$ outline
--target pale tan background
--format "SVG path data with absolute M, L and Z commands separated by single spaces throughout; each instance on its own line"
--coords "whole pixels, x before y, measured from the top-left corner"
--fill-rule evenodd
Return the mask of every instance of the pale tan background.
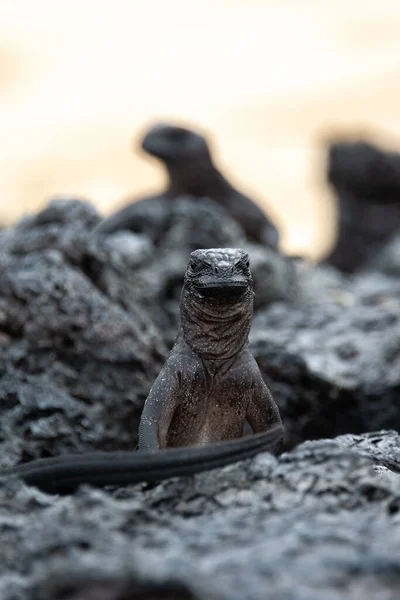
M 366 130 L 395 146 L 400 138 L 400 0 L 0 0 L 0 222 L 11 222 L 23 212 L 37 210 L 52 194 L 77 194 L 90 198 L 104 214 L 128 199 L 159 188 L 164 177 L 157 164 L 131 151 L 133 139 L 153 120 L 177 119 L 212 131 L 220 165 L 227 169 L 235 182 L 265 204 L 283 227 L 283 248 L 317 257 L 332 244 L 334 207 L 332 200 L 322 183 L 322 158 L 319 141 L 329 130 Z

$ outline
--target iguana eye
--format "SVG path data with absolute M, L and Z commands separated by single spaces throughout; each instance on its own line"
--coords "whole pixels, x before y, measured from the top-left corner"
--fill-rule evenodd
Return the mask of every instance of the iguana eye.
M 204 264 L 195 260 L 191 259 L 189 262 L 189 269 L 195 272 L 199 272 L 204 266 Z

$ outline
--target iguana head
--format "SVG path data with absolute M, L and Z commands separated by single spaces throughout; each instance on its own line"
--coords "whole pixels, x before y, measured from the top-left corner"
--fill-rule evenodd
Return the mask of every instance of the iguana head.
M 212 360 L 224 360 L 237 354 L 247 343 L 253 312 L 253 281 L 250 270 L 249 257 L 244 250 L 232 248 L 200 249 L 191 253 L 189 262 L 185 275 L 181 299 L 181 325 L 185 340 L 199 356 Z
M 184 164 L 191 161 L 210 157 L 208 146 L 205 138 L 198 133 L 189 129 L 172 125 L 165 123 L 159 123 L 148 130 L 141 142 L 142 149 L 149 154 L 163 160 L 167 165 L 178 164 Z
M 229 248 L 199 249 L 191 253 L 187 269 L 185 275 L 185 286 L 194 290 L 200 298 L 225 298 L 238 299 L 247 292 L 252 291 L 253 287 L 253 282 L 250 270 L 250 261 L 248 253 L 241 249 Z

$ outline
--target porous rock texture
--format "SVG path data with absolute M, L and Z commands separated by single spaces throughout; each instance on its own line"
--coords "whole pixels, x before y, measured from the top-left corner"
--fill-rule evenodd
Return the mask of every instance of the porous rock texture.
M 315 268 L 313 277 L 304 277 L 303 284 L 309 283 L 309 292 L 314 285 L 317 295 L 312 301 L 295 304 L 277 303 L 255 314 L 250 340 L 252 351 L 271 390 L 279 405 L 286 429 L 287 442 L 290 447 L 303 440 L 336 435 L 347 432 L 358 433 L 383 428 L 400 429 L 400 291 L 399 282 L 371 274 L 349 281 L 331 280 Z M 319 293 L 317 279 L 322 280 Z
M 99 491 L 84 487 L 72 496 L 60 497 L 47 496 L 16 481 L 9 482 L 0 489 L 0 529 L 1 533 L 0 590 L 2 598 L 53 600 L 101 598 L 105 600 L 124 600 L 142 598 L 196 598 L 200 600 L 285 599 L 301 600 L 379 598 L 394 600 L 400 595 L 400 439 L 395 431 L 314 442 L 307 442 L 277 459 L 268 454 L 192 478 L 173 479 L 154 486 L 134 486 L 119 490 Z M 397 473 L 379 465 L 381 454 L 391 456 Z
M 48 496 L 17 481 L 2 481 L 0 488 L 0 598 L 7 600 L 85 600 L 270 598 L 299 600 L 357 598 L 400 598 L 400 435 L 400 367 L 399 280 L 393 275 L 366 272 L 350 279 L 327 267 L 315 267 L 248 243 L 240 227 L 212 201 L 180 198 L 156 241 L 149 235 L 123 231 L 107 236 L 95 232 L 100 217 L 88 202 L 66 198 L 55 200 L 38 215 L 26 217 L 13 228 L 0 230 L 0 468 L 42 456 L 99 449 L 112 450 L 135 448 L 138 420 L 143 402 L 171 346 L 178 325 L 180 287 L 190 251 L 198 247 L 243 246 L 253 256 L 256 291 L 260 292 L 250 339 L 252 350 L 281 410 L 287 433 L 287 452 L 277 459 L 267 454 L 212 472 L 153 485 L 99 491 L 83 487 L 72 496 Z

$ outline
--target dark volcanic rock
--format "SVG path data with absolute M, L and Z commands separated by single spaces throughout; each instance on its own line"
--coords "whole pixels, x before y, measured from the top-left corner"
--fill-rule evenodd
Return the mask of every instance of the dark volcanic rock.
M 255 293 L 255 305 L 256 309 L 267 306 L 275 302 L 282 301 L 289 303 L 296 303 L 301 302 L 302 297 L 301 283 L 295 261 L 288 257 L 279 254 L 268 248 L 253 244 L 246 244 L 245 248 L 251 258 L 251 270 L 254 281 Z
M 136 430 L 142 404 L 165 356 L 166 348 L 146 309 L 137 305 L 127 312 L 98 289 L 84 271 L 83 266 L 85 229 L 83 221 L 62 220 L 60 213 L 72 211 L 75 215 L 76 201 L 47 209 L 47 219 L 41 218 L 45 211 L 29 223 L 28 219 L 11 231 L 5 231 L 0 241 L 0 329 L 3 349 L 0 360 L 1 430 L 2 460 L 7 460 L 7 454 L 27 458 L 74 450 L 117 447 L 131 448 L 136 443 Z M 70 252 L 78 236 L 82 246 L 72 259 Z M 52 236 L 51 230 L 62 229 Z
M 398 472 L 400 468 L 400 437 L 393 432 L 380 432 L 372 436 L 360 436 L 306 443 L 277 459 L 268 454 L 196 477 L 176 479 L 154 486 L 136 486 L 112 492 L 83 489 L 70 497 L 47 496 L 16 481 L 5 484 L 0 490 L 0 590 L 2 599 L 102 598 L 116 600 L 128 598 L 197 598 L 201 600 L 285 599 L 300 600 L 378 598 L 397 600 L 400 590 L 400 475 L 378 466 L 387 446 Z
M 1 243 L 6 245 L 12 254 L 24 254 L 45 249 L 56 248 L 60 250 L 69 261 L 79 264 L 86 246 L 85 241 L 90 230 L 99 223 L 100 218 L 95 209 L 89 202 L 77 199 L 60 197 L 56 197 L 49 202 L 48 206 L 36 215 L 26 216 L 12 230 L 3 230 L 0 235 Z
M 287 432 L 287 448 L 308 439 L 375 430 L 384 427 L 399 427 L 400 330 L 399 319 L 400 285 L 392 278 L 369 274 L 348 281 L 334 269 L 315 267 L 283 257 L 266 248 L 246 243 L 240 227 L 212 200 L 199 203 L 193 198 L 176 199 L 169 219 L 156 243 L 146 235 L 121 230 L 111 235 L 91 234 L 92 224 L 99 219 L 91 205 L 74 200 L 54 201 L 36 217 L 27 217 L 13 229 L 0 233 L 0 343 L 2 347 L 0 392 L 6 409 L 1 416 L 4 462 L 76 449 L 133 447 L 141 406 L 176 334 L 179 321 L 179 299 L 184 271 L 191 251 L 200 246 L 244 246 L 251 256 L 256 292 L 256 310 L 251 337 L 252 350 L 283 414 Z M 21 399 L 30 396 L 28 404 Z
M 0 232 L 0 343 L 3 351 L 0 359 L 1 433 L 2 463 L 7 464 L 36 457 L 95 448 L 134 448 L 140 411 L 147 394 L 176 335 L 179 318 L 179 298 L 184 272 L 190 252 L 200 246 L 243 246 L 244 235 L 235 221 L 225 214 L 224 209 L 211 200 L 200 203 L 190 198 L 181 198 L 175 202 L 167 224 L 155 245 L 149 236 L 121 231 L 109 236 L 90 233 L 100 218 L 90 204 L 72 199 L 57 199 L 36 216 L 26 217 L 13 228 Z M 259 251 L 258 264 L 265 267 L 269 259 L 277 271 L 286 260 L 265 249 L 265 256 Z M 277 285 L 269 285 L 259 299 L 265 302 L 280 295 Z
M 337 442 L 347 447 L 354 449 L 361 455 L 369 457 L 376 461 L 379 465 L 387 468 L 395 472 L 400 473 L 400 458 L 398 442 L 399 434 L 393 431 L 380 431 L 358 435 L 347 434 L 336 438 Z
M 372 144 L 364 141 L 344 141 L 330 145 L 328 156 L 327 178 L 338 199 L 339 222 L 337 242 L 330 255 L 324 260 L 342 271 L 352 273 L 365 266 L 378 255 L 392 238 L 400 229 L 400 154 L 393 152 L 385 152 Z
M 172 479 L 159 484 L 98 491 L 83 487 L 72 496 L 48 496 L 16 480 L 0 482 L 0 599 L 8 600 L 127 600 L 145 598 L 187 600 L 261 599 L 286 600 L 398 599 L 400 595 L 400 437 L 394 430 L 400 426 L 400 287 L 397 279 L 369 272 L 348 280 L 334 269 L 308 265 L 246 243 L 240 227 L 212 202 L 181 198 L 155 240 L 150 234 L 122 230 L 107 236 L 92 231 L 99 218 L 91 205 L 73 200 L 55 201 L 35 217 L 26 217 L 15 228 L 0 231 L 0 464 L 6 466 L 37 457 L 98 449 L 115 450 L 135 447 L 139 411 L 176 332 L 180 286 L 190 250 L 200 246 L 244 246 L 251 254 L 258 298 L 250 345 L 279 406 L 286 426 L 288 448 L 307 439 L 341 435 L 333 440 L 308 441 L 278 459 L 268 454 L 191 478 Z
M 349 432 L 358 433 L 386 427 L 400 429 L 400 291 L 395 283 L 370 276 L 366 279 L 361 279 L 334 287 L 332 282 L 322 295 L 324 302 L 298 305 L 277 304 L 255 316 L 250 337 L 252 351 L 279 406 L 286 429 L 288 447 L 303 440 L 336 435 Z M 325 284 L 330 280 L 323 277 Z

